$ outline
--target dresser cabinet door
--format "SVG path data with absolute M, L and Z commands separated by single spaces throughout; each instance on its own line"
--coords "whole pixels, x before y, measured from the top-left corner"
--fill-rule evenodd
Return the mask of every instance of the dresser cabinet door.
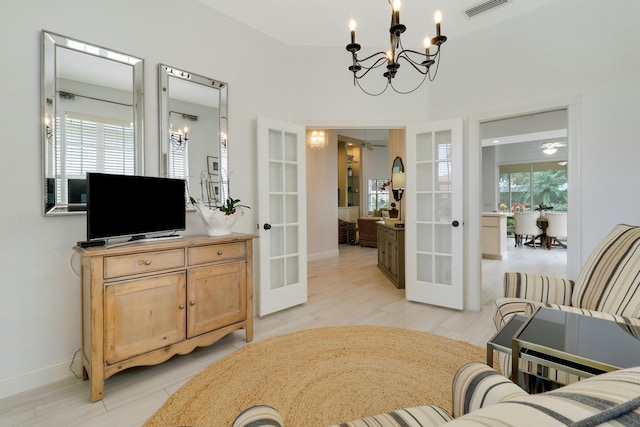
M 111 364 L 122 360 L 179 342 L 185 339 L 186 322 L 185 318 L 186 286 L 185 273 L 182 272 L 107 284 L 105 291 L 105 362 Z
M 188 303 L 187 324 L 187 336 L 190 338 L 246 319 L 247 313 L 246 292 L 246 261 L 237 261 L 214 266 L 192 269 L 189 272 L 187 288 Z

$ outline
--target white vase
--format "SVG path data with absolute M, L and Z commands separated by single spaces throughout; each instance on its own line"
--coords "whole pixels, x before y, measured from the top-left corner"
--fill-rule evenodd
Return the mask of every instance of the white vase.
M 222 236 L 231 234 L 231 229 L 235 223 L 240 214 L 238 210 L 233 214 L 228 215 L 216 208 L 211 208 L 205 205 L 201 202 L 194 205 L 196 211 L 204 223 L 206 231 L 208 236 Z

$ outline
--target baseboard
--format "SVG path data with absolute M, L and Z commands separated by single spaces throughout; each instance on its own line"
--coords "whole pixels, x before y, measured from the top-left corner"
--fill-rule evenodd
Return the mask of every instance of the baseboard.
M 339 256 L 339 251 L 340 250 L 336 249 L 335 250 L 311 254 L 307 254 L 307 259 L 308 261 L 312 261 L 329 258 Z
M 32 389 L 44 386 L 59 381 L 74 377 L 74 374 L 68 369 L 73 359 L 69 358 L 68 360 L 61 361 L 49 366 L 32 370 L 21 372 L 5 378 L 0 378 L 0 399 L 6 398 Z M 77 359 L 74 364 L 74 370 L 78 371 L 79 362 Z

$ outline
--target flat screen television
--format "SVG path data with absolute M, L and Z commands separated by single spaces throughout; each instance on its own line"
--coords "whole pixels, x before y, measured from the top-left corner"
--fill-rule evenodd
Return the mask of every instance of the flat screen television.
M 147 233 L 173 233 L 186 229 L 185 206 L 185 182 L 181 179 L 162 178 L 154 177 L 97 173 L 87 173 L 86 188 L 87 214 L 87 240 L 106 239 L 120 237 L 130 237 L 135 240 L 158 236 L 147 236 Z

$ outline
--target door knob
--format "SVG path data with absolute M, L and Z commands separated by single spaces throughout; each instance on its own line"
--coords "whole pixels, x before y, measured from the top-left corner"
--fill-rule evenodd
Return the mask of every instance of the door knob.
M 264 230 L 268 230 L 271 229 L 271 225 L 267 223 L 266 222 L 263 226 Z
M 452 226 L 454 227 L 458 227 L 460 225 L 459 221 L 455 220 L 452 222 Z

